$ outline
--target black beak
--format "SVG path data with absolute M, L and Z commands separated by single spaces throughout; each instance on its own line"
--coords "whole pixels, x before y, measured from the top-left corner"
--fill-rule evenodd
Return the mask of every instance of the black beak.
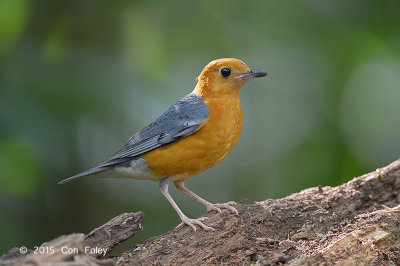
M 238 76 L 239 79 L 248 79 L 262 77 L 267 76 L 268 73 L 264 71 L 261 70 L 251 69 L 247 72 L 243 73 Z

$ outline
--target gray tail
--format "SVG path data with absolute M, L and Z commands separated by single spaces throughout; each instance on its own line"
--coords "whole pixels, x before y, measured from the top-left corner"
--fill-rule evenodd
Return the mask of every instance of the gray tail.
M 101 167 L 95 167 L 93 168 L 92 168 L 83 172 L 58 182 L 58 184 L 63 184 L 71 181 L 80 179 L 84 177 L 91 176 L 97 176 L 95 175 L 102 172 L 105 170 L 107 170 L 107 168 Z

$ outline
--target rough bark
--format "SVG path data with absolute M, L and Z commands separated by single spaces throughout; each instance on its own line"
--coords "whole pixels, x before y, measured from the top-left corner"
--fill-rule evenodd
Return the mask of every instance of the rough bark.
M 121 265 L 137 265 L 206 264 L 277 265 L 281 264 L 294 265 L 400 265 L 400 159 L 390 165 L 354 179 L 338 187 L 320 187 L 310 188 L 282 199 L 263 201 L 248 205 L 238 204 L 239 217 L 225 210 L 222 214 L 210 212 L 205 215 L 210 218 L 205 222 L 216 229 L 212 232 L 198 231 L 194 232 L 188 227 L 182 226 L 162 235 L 151 238 L 127 250 L 120 255 L 107 260 L 94 258 L 84 261 L 89 256 L 83 252 L 69 257 L 56 257 L 60 262 L 65 261 L 90 265 L 114 263 Z M 0 262 L 4 264 L 39 262 L 45 262 L 47 258 L 31 255 L 13 257 L 12 249 Z M 115 245 L 120 241 L 109 240 L 110 234 L 101 234 L 90 246 Z M 125 230 L 116 228 L 113 235 Z
M 85 237 L 84 241 L 84 245 L 89 251 L 93 249 L 93 256 L 100 258 L 106 255 L 102 252 L 97 251 L 103 251 L 107 254 L 113 250 L 117 245 L 133 236 L 139 232 L 142 228 L 140 221 L 143 216 L 143 212 L 137 212 L 135 213 L 125 213 L 118 216 L 112 219 L 105 224 L 97 228 L 92 231 Z
M 140 221 L 143 216 L 143 212 L 137 212 L 135 213 L 124 213 L 112 219 L 105 224 L 95 229 L 88 234 L 76 233 L 59 237 L 49 242 L 43 243 L 37 250 L 22 250 L 19 248 L 14 248 L 0 258 L 0 265 L 93 265 L 115 265 L 114 261 L 110 259 L 106 259 L 100 260 L 95 258 L 101 258 L 113 250 L 117 245 L 138 233 L 142 228 Z

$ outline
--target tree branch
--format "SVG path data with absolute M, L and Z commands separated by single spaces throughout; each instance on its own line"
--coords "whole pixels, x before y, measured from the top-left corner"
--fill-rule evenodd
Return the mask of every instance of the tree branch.
M 206 224 L 216 228 L 213 232 L 198 231 L 194 232 L 188 227 L 179 227 L 159 236 L 149 239 L 111 259 L 101 260 L 89 256 L 83 252 L 70 257 L 56 257 L 60 261 L 78 261 L 83 265 L 108 263 L 115 263 L 119 265 L 138 264 L 143 265 L 168 264 L 243 264 L 270 265 L 285 264 L 292 265 L 315 264 L 336 264 L 400 265 L 400 159 L 390 165 L 354 179 L 338 187 L 320 187 L 310 188 L 282 199 L 263 201 L 248 205 L 238 204 L 239 217 L 225 210 L 221 214 L 212 212 L 205 214 L 209 218 Z M 127 237 L 136 233 L 141 228 L 139 221 L 143 214 L 131 219 L 116 217 L 106 224 L 89 233 L 85 241 L 77 245 L 81 248 L 85 245 L 92 247 L 106 247 L 111 248 Z M 45 262 L 49 259 L 32 254 L 16 257 L 12 250 L 0 259 L 0 264 L 34 261 Z M 128 221 L 135 221 L 132 225 L 128 225 Z M 114 239 L 114 235 L 124 236 Z M 55 262 L 53 256 L 50 261 Z M 83 260 L 90 257 L 88 261 Z

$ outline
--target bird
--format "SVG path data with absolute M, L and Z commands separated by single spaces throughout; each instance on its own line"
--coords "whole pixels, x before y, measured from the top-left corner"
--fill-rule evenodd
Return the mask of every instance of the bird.
M 169 182 L 174 182 L 175 187 L 191 197 L 206 207 L 207 211 L 216 211 L 221 213 L 223 209 L 227 209 L 238 216 L 238 210 L 233 206 L 237 203 L 232 201 L 220 204 L 214 204 L 207 201 L 185 187 L 184 183 L 187 178 L 192 177 L 214 166 L 223 160 L 231 151 L 237 142 L 242 128 L 243 116 L 239 95 L 240 88 L 250 79 L 268 76 L 265 71 L 249 68 L 243 61 L 233 58 L 224 58 L 214 60 L 207 64 L 198 77 L 196 86 L 193 91 L 182 98 L 163 113 L 160 117 L 143 129 L 132 136 L 120 150 L 105 161 L 90 169 L 59 182 L 61 184 L 85 177 L 120 177 L 158 181 L 160 190 L 175 210 L 182 221 L 179 225 L 188 225 L 196 232 L 196 226 L 208 232 L 215 229 L 202 223 L 207 217 L 190 219 L 182 212 L 168 191 Z

